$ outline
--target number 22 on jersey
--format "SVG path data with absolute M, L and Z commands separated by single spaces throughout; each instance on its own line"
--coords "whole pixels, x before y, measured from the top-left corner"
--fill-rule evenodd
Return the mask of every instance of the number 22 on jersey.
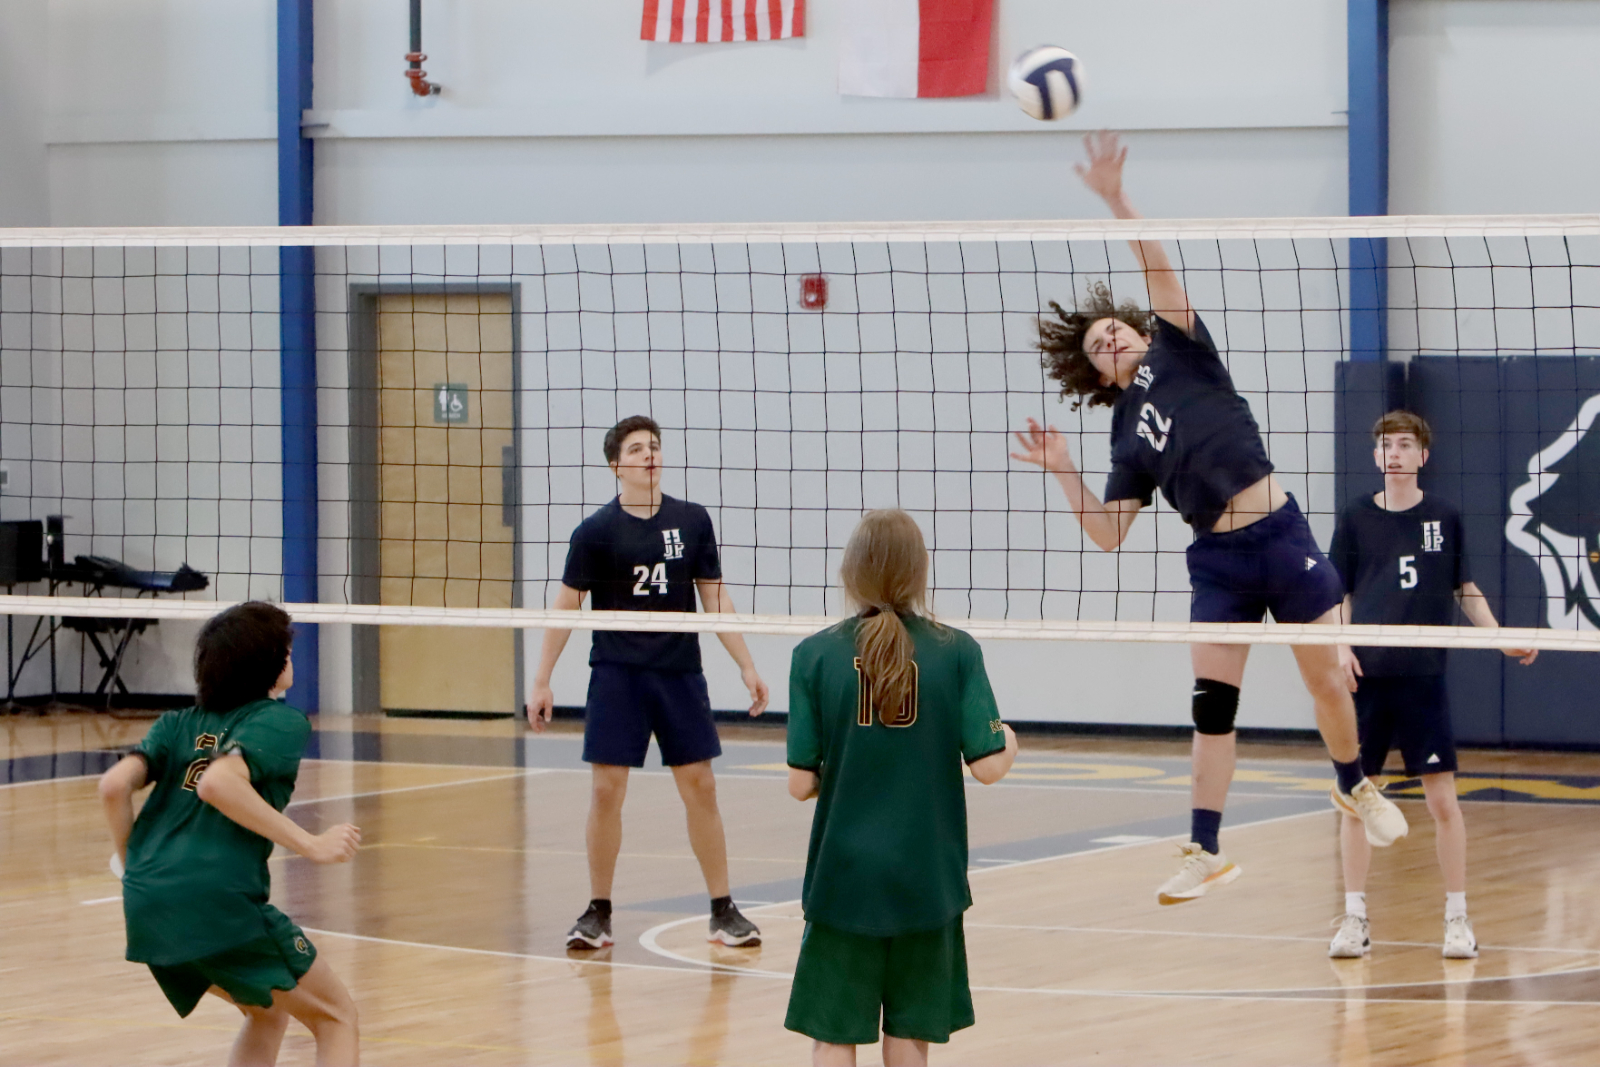
M 647 565 L 635 565 L 632 570 L 636 580 L 633 589 L 634 596 L 649 596 L 652 591 L 645 586 L 653 586 L 656 594 L 665 595 L 669 586 L 664 562 L 657 562 L 653 569 Z

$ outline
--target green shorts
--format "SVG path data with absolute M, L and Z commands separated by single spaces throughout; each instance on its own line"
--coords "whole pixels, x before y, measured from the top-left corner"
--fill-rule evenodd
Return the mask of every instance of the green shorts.
M 808 923 L 804 931 L 785 1022 L 786 1028 L 826 1043 L 857 1045 L 877 1042 L 880 1029 L 889 1036 L 945 1044 L 952 1032 L 973 1025 L 975 1018 L 969 986 L 962 917 L 938 929 L 891 937 L 874 937 L 841 931 L 818 923 Z
M 281 912 L 269 905 L 262 909 L 269 929 L 266 935 L 207 957 L 174 965 L 147 965 L 164 993 L 180 1016 L 187 1017 L 212 986 L 218 986 L 237 1003 L 261 1007 L 271 1007 L 273 990 L 293 990 L 313 964 L 317 955 L 315 947 L 298 927 Z

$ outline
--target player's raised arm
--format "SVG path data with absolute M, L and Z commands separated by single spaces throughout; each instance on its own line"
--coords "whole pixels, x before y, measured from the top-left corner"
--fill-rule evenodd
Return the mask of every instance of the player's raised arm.
M 769 688 L 761 678 L 754 664 L 743 635 L 736 633 L 717 633 L 718 638 L 738 666 L 752 701 L 749 712 L 752 717 L 758 716 L 767 708 L 769 701 Z M 719 579 L 695 579 L 704 612 L 710 613 L 735 613 L 736 609 L 724 583 Z
M 1104 503 L 1088 488 L 1073 461 L 1064 435 L 1054 426 L 1043 427 L 1030 416 L 1027 430 L 1013 433 L 1022 451 L 1010 452 L 1011 458 L 1036 465 L 1054 474 L 1075 514 L 1089 537 L 1102 550 L 1111 551 L 1120 546 L 1142 505 L 1138 499 L 1125 499 Z
M 1122 174 L 1127 152 L 1116 133 L 1106 131 L 1085 136 L 1088 164 L 1075 164 L 1075 170 L 1086 185 L 1102 199 L 1117 219 L 1138 219 L 1142 217 L 1133 207 L 1123 189 Z M 1130 246 L 1144 271 L 1152 312 L 1192 334 L 1194 327 L 1194 314 L 1180 280 L 1161 242 L 1150 240 L 1130 241 Z

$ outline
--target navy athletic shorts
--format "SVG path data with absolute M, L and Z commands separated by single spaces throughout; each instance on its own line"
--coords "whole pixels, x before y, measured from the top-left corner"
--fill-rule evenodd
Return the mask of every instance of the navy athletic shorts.
M 601 663 L 592 666 L 586 706 L 583 758 L 585 762 L 630 767 L 643 767 L 651 735 L 655 736 L 665 766 L 679 766 L 708 760 L 721 755 L 720 742 L 711 710 L 705 676 L 700 672 L 679 672 Z
M 1277 623 L 1310 623 L 1341 602 L 1345 593 L 1339 574 L 1319 547 L 1292 494 L 1287 503 L 1268 516 L 1236 531 L 1199 534 L 1186 550 L 1192 592 L 1191 622 L 1261 622 L 1268 611 Z
M 1357 714 L 1363 772 L 1371 777 L 1379 774 L 1392 747 L 1400 748 L 1407 777 L 1456 771 L 1458 766 L 1444 675 L 1362 677 L 1354 696 Z

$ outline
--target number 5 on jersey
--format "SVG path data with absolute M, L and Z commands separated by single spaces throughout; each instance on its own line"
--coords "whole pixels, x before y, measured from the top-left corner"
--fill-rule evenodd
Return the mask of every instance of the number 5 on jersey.
M 1404 556 L 1399 558 L 1399 570 L 1400 574 L 1399 587 L 1403 589 L 1411 589 L 1417 587 L 1419 579 L 1415 564 L 1416 556 Z
M 636 580 L 633 589 L 634 596 L 645 596 L 650 595 L 651 590 L 645 588 L 646 585 L 654 586 L 656 594 L 665 595 L 668 587 L 668 581 L 664 562 L 657 562 L 653 569 L 647 565 L 635 565 L 632 570 Z

